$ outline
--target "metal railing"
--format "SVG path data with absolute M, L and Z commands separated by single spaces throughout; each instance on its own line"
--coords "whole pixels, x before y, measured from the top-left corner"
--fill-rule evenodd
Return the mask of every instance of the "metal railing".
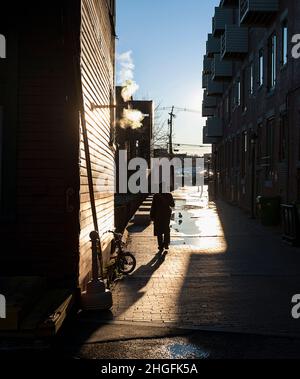
M 240 19 L 241 21 L 244 17 L 249 8 L 249 0 L 240 0 Z
M 226 30 L 225 32 L 221 37 L 221 56 L 224 56 L 226 49 Z

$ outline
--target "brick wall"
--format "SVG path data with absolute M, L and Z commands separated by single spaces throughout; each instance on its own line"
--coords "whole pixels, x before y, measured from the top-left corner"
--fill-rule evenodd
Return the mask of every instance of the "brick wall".
M 259 28 L 249 28 L 249 53 L 242 60 L 234 62 L 234 77 L 226 86 L 226 90 L 219 102 L 218 115 L 224 120 L 224 137 L 213 146 L 216 176 L 215 185 L 219 196 L 238 204 L 244 208 L 250 210 L 252 201 L 252 157 L 251 136 L 253 132 L 258 135 L 255 153 L 255 195 L 281 196 L 283 202 L 300 200 L 299 185 L 299 145 L 300 136 L 299 105 L 300 91 L 294 91 L 300 84 L 300 61 L 291 58 L 291 43 L 292 35 L 300 33 L 300 8 L 298 3 L 291 0 L 280 2 L 280 10 L 269 24 Z M 271 92 L 267 85 L 268 78 L 270 74 L 267 68 L 270 58 L 268 54 L 268 46 L 271 34 L 275 32 L 277 36 L 277 80 L 275 89 Z M 238 77 L 242 80 L 242 93 L 245 79 L 247 83 L 245 101 L 240 106 L 232 107 L 230 118 L 226 110 L 226 98 L 234 92 L 234 84 Z M 280 59 L 282 47 L 281 35 L 282 31 L 282 23 L 285 17 L 288 21 L 289 59 L 287 66 L 282 67 Z M 264 50 L 264 84 L 260 89 L 258 83 L 258 56 L 260 48 Z M 250 62 L 254 62 L 254 95 L 249 94 Z M 282 157 L 282 122 L 285 122 L 286 155 Z M 268 132 L 273 134 L 271 145 L 272 155 L 270 160 L 268 148 Z

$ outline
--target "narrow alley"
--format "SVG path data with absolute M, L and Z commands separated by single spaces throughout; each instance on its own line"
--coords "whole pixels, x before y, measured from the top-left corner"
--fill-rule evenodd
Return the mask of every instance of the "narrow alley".
M 29 1 L 23 2 L 1 1 L 0 25 L 0 359 L 65 359 L 72 362 L 96 360 L 96 373 L 139 375 L 145 368 L 149 359 L 163 360 L 271 358 L 300 358 L 300 0 L 163 0 L 54 0 L 47 2 Z M 135 360 L 128 365 L 116 363 L 111 373 L 112 360 Z M 136 359 L 146 360 L 144 368 L 138 366 Z M 174 363 L 166 362 L 168 372 Z M 108 360 L 103 366 L 97 360 Z
M 136 357 L 159 356 L 172 357 L 171 351 L 177 343 L 180 347 L 178 357 L 237 357 L 244 356 L 293 357 L 299 343 L 300 324 L 291 317 L 291 298 L 298 290 L 300 278 L 300 255 L 298 250 L 283 243 L 278 229 L 262 227 L 256 220 L 251 220 L 244 212 L 221 201 L 209 203 L 207 193 L 201 198 L 197 187 L 181 189 L 175 192 L 176 207 L 172 223 L 172 241 L 170 250 L 159 255 L 152 226 L 135 226 L 133 222 L 129 227 L 128 250 L 135 254 L 139 266 L 132 275 L 116 284 L 113 293 L 113 307 L 111 313 L 82 315 L 78 320 L 80 326 L 71 326 L 67 333 L 74 337 L 74 328 L 86 330 L 89 324 L 88 333 L 71 343 L 78 348 L 77 354 L 84 353 L 88 356 L 106 356 L 112 350 L 123 358 L 127 350 Z

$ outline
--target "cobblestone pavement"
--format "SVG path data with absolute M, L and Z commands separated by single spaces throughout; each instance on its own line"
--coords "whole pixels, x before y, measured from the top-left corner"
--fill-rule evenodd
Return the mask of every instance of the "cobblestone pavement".
M 300 250 L 286 245 L 281 240 L 280 233 L 263 227 L 256 220 L 251 220 L 243 211 L 222 202 L 208 203 L 206 196 L 200 201 L 200 194 L 195 190 L 189 189 L 175 192 L 176 207 L 172 228 L 172 245 L 170 251 L 158 255 L 156 241 L 153 235 L 152 225 L 146 228 L 130 226 L 128 249 L 136 255 L 138 266 L 133 275 L 118 283 L 113 293 L 114 306 L 112 311 L 115 321 L 163 326 L 264 334 L 300 336 L 300 320 L 293 320 L 291 314 L 292 305 L 291 300 L 294 294 L 300 293 Z

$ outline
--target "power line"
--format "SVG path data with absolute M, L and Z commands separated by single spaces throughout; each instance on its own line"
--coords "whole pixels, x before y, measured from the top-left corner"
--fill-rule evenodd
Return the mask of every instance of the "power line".
M 159 110 L 168 110 L 173 109 L 173 111 L 175 110 L 180 112 L 184 112 L 193 113 L 202 114 L 202 111 L 193 109 L 177 107 L 173 106 L 175 107 L 160 107 L 156 109 Z

